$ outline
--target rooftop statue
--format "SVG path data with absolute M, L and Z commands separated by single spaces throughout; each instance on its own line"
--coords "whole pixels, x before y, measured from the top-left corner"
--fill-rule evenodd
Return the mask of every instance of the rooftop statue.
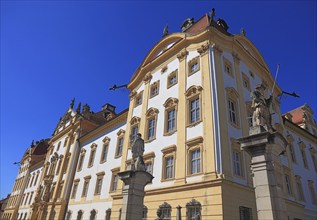
M 270 110 L 273 98 L 272 94 L 269 98 L 265 98 L 264 93 L 264 92 L 266 88 L 263 84 L 258 84 L 253 92 L 251 92 L 252 103 L 251 107 L 253 111 L 252 121 L 252 125 L 253 127 L 258 126 L 262 126 L 268 131 L 274 131 L 273 127 L 272 126 L 272 119 L 271 115 L 272 115 Z
M 139 133 L 138 132 L 137 136 L 134 141 L 131 149 L 132 153 L 132 162 L 131 166 L 132 170 L 145 170 L 145 167 L 143 159 L 144 147 L 144 141 L 141 137 L 141 134 Z
M 167 24 L 164 28 L 163 33 L 163 37 L 167 36 L 168 34 L 168 26 Z

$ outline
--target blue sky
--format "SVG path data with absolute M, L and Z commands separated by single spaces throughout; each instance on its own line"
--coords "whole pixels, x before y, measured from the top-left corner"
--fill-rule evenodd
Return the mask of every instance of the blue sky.
M 258 48 L 274 74 L 278 63 L 281 65 L 277 82 L 283 90 L 298 93 L 302 98 L 286 97 L 282 99 L 282 113 L 308 102 L 316 114 L 316 19 L 316 1 L 168 1 L 43 1 L 1 1 L 1 46 L 0 50 L 1 92 L 1 140 L 0 163 L 0 199 L 10 193 L 19 167 L 13 163 L 20 160 L 24 152 L 32 141 L 50 137 L 59 119 L 67 109 L 72 98 L 76 97 L 76 102 L 88 103 L 95 112 L 101 109 L 102 105 L 108 102 L 116 106 L 118 112 L 128 107 L 128 92 L 123 90 L 109 91 L 108 88 L 114 84 L 126 84 L 147 53 L 161 38 L 164 26 L 168 23 L 170 32 L 180 32 L 180 26 L 187 17 L 194 17 L 196 21 L 203 15 L 210 12 L 212 7 L 216 8 L 216 18 L 223 18 L 229 24 L 229 31 L 233 34 L 240 32 L 241 27 L 245 28 L 248 37 Z

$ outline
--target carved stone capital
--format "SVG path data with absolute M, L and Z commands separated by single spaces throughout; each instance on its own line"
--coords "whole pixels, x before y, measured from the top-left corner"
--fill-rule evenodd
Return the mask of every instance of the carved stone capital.
M 210 47 L 209 43 L 202 45 L 201 47 L 197 49 L 197 51 L 200 55 L 201 56 L 205 55 Z
M 132 90 L 130 94 L 129 95 L 131 99 L 134 98 L 137 93 L 135 90 Z
M 188 51 L 184 50 L 180 52 L 177 56 L 177 58 L 178 58 L 180 62 L 185 59 L 188 54 Z
M 221 54 L 223 52 L 220 48 L 220 47 L 215 44 L 213 44 L 209 47 L 211 47 L 215 53 Z
M 152 78 L 152 74 L 150 72 L 146 74 L 143 80 L 145 83 L 145 84 L 149 83 Z
M 239 63 L 240 62 L 240 58 L 238 54 L 239 53 L 233 52 L 232 55 L 235 63 Z

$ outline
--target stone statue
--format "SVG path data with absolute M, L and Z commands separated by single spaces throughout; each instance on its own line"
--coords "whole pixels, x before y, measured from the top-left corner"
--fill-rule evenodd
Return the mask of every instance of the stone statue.
M 79 102 L 76 110 L 77 114 L 79 114 L 81 110 L 81 102 Z
M 215 14 L 215 8 L 212 8 L 212 10 L 210 14 L 210 26 L 214 20 Z
M 71 101 L 70 107 L 72 110 L 74 105 L 75 99 L 74 97 Z
M 164 37 L 168 35 L 168 26 L 167 24 L 164 28 L 163 32 L 163 36 L 161 37 Z
M 132 170 L 141 170 L 145 171 L 145 167 L 143 159 L 144 147 L 144 141 L 141 137 L 141 135 L 142 134 L 138 133 L 136 138 L 134 141 L 131 149 L 132 153 Z
M 269 98 L 265 98 L 264 93 L 264 92 L 266 88 L 263 84 L 258 84 L 255 88 L 255 90 L 251 93 L 252 103 L 251 107 L 253 111 L 252 122 L 254 127 L 255 126 L 262 126 L 268 131 L 274 131 L 271 120 L 272 120 L 271 113 L 270 109 L 273 97 L 272 94 Z

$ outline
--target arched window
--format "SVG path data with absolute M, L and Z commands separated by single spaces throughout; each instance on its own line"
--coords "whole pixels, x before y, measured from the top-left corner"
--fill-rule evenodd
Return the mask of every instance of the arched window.
M 77 216 L 77 220 L 82 220 L 83 215 L 83 211 L 81 210 L 79 210 Z
M 188 203 L 186 205 L 186 219 L 189 220 L 201 220 L 201 205 L 197 200 L 193 199 Z
M 90 220 L 95 220 L 96 219 L 96 215 L 97 213 L 95 209 L 93 209 L 90 213 Z
M 66 220 L 70 220 L 71 219 L 72 211 L 68 210 L 66 216 Z
M 106 210 L 106 215 L 105 220 L 110 220 L 111 214 L 111 209 L 110 208 Z
M 165 202 L 161 205 L 160 205 L 157 211 L 157 215 L 158 219 L 170 220 L 171 218 L 171 206 L 167 203 Z

